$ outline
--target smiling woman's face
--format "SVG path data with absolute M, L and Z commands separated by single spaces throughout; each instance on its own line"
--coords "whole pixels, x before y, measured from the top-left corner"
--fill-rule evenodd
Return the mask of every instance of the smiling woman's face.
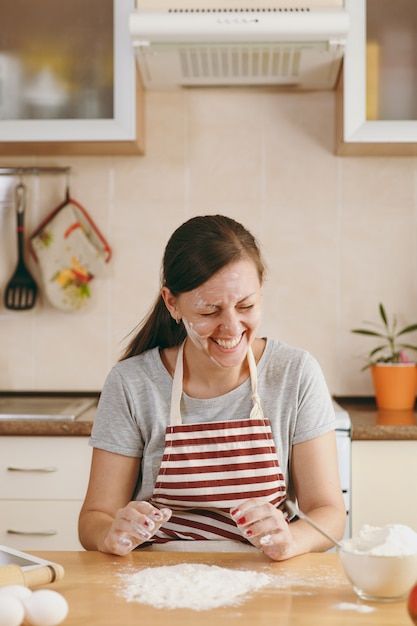
M 182 319 L 189 339 L 213 361 L 223 367 L 232 367 L 242 362 L 246 355 L 249 346 L 255 337 L 261 321 L 262 307 L 262 285 L 259 280 L 256 265 L 247 258 L 226 266 L 198 288 L 182 294 L 175 298 L 171 295 L 169 299 L 175 310 L 175 316 Z

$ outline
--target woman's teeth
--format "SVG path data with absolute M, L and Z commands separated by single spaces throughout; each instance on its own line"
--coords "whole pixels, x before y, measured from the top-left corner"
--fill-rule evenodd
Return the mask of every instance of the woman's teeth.
M 231 349 L 235 347 L 240 343 L 241 337 L 238 338 L 233 340 L 228 340 L 214 339 L 215 342 L 221 347 L 225 349 Z

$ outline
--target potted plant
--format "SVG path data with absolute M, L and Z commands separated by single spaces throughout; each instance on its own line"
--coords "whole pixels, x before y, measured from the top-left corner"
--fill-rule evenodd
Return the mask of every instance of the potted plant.
M 361 370 L 371 369 L 377 406 L 381 409 L 411 410 L 414 406 L 417 389 L 417 364 L 407 356 L 406 350 L 417 351 L 417 346 L 402 342 L 399 338 L 417 330 L 417 324 L 411 324 L 399 329 L 395 315 L 390 322 L 387 316 L 384 306 L 381 302 L 379 306 L 380 323 L 366 322 L 371 328 L 356 328 L 351 330 L 352 333 L 374 337 L 383 341 L 370 351 L 367 361 Z

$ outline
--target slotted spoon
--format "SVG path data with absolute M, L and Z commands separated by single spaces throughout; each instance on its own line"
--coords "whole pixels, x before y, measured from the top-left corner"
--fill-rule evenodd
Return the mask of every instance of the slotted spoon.
M 15 195 L 17 222 L 18 258 L 17 266 L 13 275 L 7 285 L 4 296 L 4 303 L 6 308 L 14 310 L 25 310 L 33 308 L 35 304 L 37 295 L 37 284 L 27 268 L 24 259 L 24 217 L 26 202 L 26 188 L 23 183 L 19 183 L 16 188 Z

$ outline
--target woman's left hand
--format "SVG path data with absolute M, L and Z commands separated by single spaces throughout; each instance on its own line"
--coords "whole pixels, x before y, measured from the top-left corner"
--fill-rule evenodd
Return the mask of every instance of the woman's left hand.
M 231 509 L 230 514 L 244 537 L 248 539 L 254 546 L 261 550 L 272 559 L 277 561 L 288 559 L 294 555 L 294 540 L 287 521 L 282 511 L 278 509 L 263 498 L 253 498 L 239 503 L 238 507 Z

